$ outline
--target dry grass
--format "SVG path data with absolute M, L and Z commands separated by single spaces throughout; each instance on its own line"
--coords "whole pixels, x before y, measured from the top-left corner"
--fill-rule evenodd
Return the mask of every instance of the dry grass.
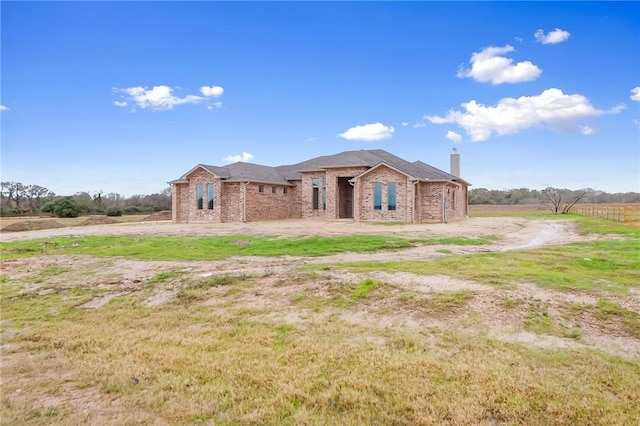
M 86 302 L 124 289 L 110 285 L 85 285 L 94 276 L 108 272 L 106 262 L 95 260 L 81 268 L 11 266 L 2 278 L 3 346 L 2 379 L 2 424 L 315 424 L 319 425 L 396 424 L 426 425 L 497 424 L 637 424 L 640 417 L 640 364 L 637 359 L 623 359 L 595 350 L 534 347 L 524 343 L 511 343 L 471 331 L 470 322 L 479 319 L 468 306 L 481 296 L 469 291 L 423 293 L 371 279 L 341 284 L 319 273 L 202 276 L 181 268 L 162 269 L 97 309 L 79 308 Z M 425 324 L 447 319 L 449 325 L 412 327 L 396 323 L 384 325 L 383 318 L 403 313 Z M 159 290 L 175 288 L 179 295 L 160 306 L 147 307 L 144 302 Z M 591 309 L 606 320 L 627 315 L 616 304 L 601 304 Z M 35 277 L 43 280 L 38 286 L 31 285 Z M 528 309 L 514 305 L 510 309 Z

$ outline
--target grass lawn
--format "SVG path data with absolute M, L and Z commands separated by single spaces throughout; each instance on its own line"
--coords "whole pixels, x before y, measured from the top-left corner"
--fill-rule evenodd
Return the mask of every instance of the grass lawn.
M 400 425 L 638 425 L 640 421 L 640 358 L 610 354 L 600 346 L 580 344 L 588 333 L 637 344 L 640 337 L 640 314 L 627 302 L 640 283 L 639 231 L 631 226 L 611 222 L 577 219 L 583 232 L 618 235 L 594 241 L 532 250 L 458 256 L 442 251 L 446 256 L 433 261 L 359 263 L 314 265 L 282 272 L 203 274 L 200 264 L 161 262 L 223 259 L 232 256 L 321 256 L 343 251 L 366 252 L 407 249 L 415 244 L 489 244 L 496 239 L 414 239 L 367 235 L 327 238 L 261 238 L 245 236 L 205 238 L 103 236 L 3 243 L 0 301 L 2 343 L 0 419 L 6 425 L 132 424 L 333 425 L 395 424 Z M 434 274 L 467 279 L 487 290 L 461 289 L 429 290 L 403 281 L 403 274 L 393 283 L 374 274 L 408 272 L 421 276 Z M 508 328 L 540 337 L 541 344 L 501 337 L 507 328 L 492 334 L 482 307 L 505 317 Z M 557 295 L 558 301 L 532 300 L 513 291 L 524 281 Z M 356 272 L 363 278 L 341 280 L 346 274 Z
M 144 237 L 122 236 L 94 236 L 74 238 L 56 238 L 5 243 L 1 244 L 3 260 L 46 254 L 86 254 L 96 256 L 125 256 L 140 259 L 169 260 L 217 260 L 235 256 L 261 256 L 270 257 L 287 255 L 294 256 L 320 256 L 344 252 L 368 252 L 405 249 L 417 244 L 474 245 L 492 244 L 496 239 L 492 236 L 473 238 L 448 237 L 425 239 L 413 239 L 385 236 L 363 235 L 334 237 L 278 238 L 242 236 L 199 237 Z

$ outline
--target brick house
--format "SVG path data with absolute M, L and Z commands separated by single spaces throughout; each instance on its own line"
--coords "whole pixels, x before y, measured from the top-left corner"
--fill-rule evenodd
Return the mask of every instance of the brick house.
M 297 164 L 274 167 L 239 162 L 223 166 L 212 166 L 199 164 L 179 178 L 170 182 L 172 189 L 172 222 L 177 223 L 200 222 L 233 222 L 296 218 L 350 219 L 357 221 L 442 222 L 463 220 L 467 216 L 469 183 L 459 177 L 459 153 L 451 154 L 451 174 L 435 168 L 420 161 L 410 162 L 380 149 L 342 152 L 334 155 L 317 157 Z

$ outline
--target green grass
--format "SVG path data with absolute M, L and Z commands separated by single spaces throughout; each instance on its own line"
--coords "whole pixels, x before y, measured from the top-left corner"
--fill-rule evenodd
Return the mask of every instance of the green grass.
M 369 279 L 367 279 L 360 282 L 352 293 L 350 298 L 354 301 L 356 301 L 363 298 L 367 298 L 371 292 L 383 285 L 380 281 Z
M 599 299 L 594 308 L 594 316 L 604 322 L 619 322 L 627 332 L 632 336 L 636 338 L 640 338 L 640 314 L 625 308 L 614 302 L 604 299 Z
M 233 256 L 262 256 L 269 257 L 286 255 L 295 256 L 320 256 L 344 252 L 371 252 L 385 250 L 396 250 L 409 248 L 416 244 L 435 244 L 468 245 L 491 244 L 497 237 L 410 239 L 389 236 L 355 235 L 334 237 L 311 237 L 292 239 L 271 237 L 227 236 L 203 238 L 189 237 L 145 237 L 123 236 L 93 236 L 78 238 L 58 238 L 4 243 L 0 244 L 3 260 L 42 255 L 60 255 L 83 254 L 97 256 L 125 256 L 139 259 L 168 260 L 214 260 L 223 259 Z
M 607 220 L 584 217 L 572 214 L 567 216 L 577 222 L 581 234 L 615 234 L 625 236 L 631 238 L 640 238 L 640 223 L 624 223 Z
M 182 276 L 184 272 L 174 270 L 161 272 L 157 274 L 145 282 L 148 284 L 154 284 L 171 280 L 176 279 Z
M 637 240 L 603 240 L 593 242 L 570 244 L 565 246 L 551 247 L 533 250 L 490 253 L 441 258 L 430 261 L 357 262 L 328 265 L 308 265 L 303 268 L 321 270 L 328 267 L 332 269 L 344 268 L 354 272 L 386 271 L 391 272 L 409 272 L 422 275 L 441 274 L 471 280 L 490 285 L 508 287 L 519 282 L 530 282 L 541 286 L 565 290 L 581 289 L 586 290 L 599 290 L 625 293 L 631 287 L 640 287 L 640 252 Z

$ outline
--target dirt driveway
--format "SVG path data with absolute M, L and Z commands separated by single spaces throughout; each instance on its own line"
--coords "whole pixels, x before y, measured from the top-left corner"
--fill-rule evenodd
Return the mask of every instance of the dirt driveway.
M 399 224 L 387 225 L 378 223 L 358 222 L 347 220 L 291 220 L 212 224 L 205 223 L 191 224 L 176 224 L 166 221 L 109 224 L 37 230 L 20 232 L 0 232 L 0 241 L 4 242 L 65 236 L 114 235 L 181 236 L 200 236 L 241 235 L 264 236 L 269 235 L 289 237 L 314 235 L 329 236 L 361 234 L 375 234 L 411 237 L 476 237 L 493 235 L 499 238 L 496 249 L 520 248 L 565 243 L 584 240 L 577 232 L 575 227 L 571 221 L 532 220 L 521 218 L 470 218 L 464 221 L 445 224 Z

